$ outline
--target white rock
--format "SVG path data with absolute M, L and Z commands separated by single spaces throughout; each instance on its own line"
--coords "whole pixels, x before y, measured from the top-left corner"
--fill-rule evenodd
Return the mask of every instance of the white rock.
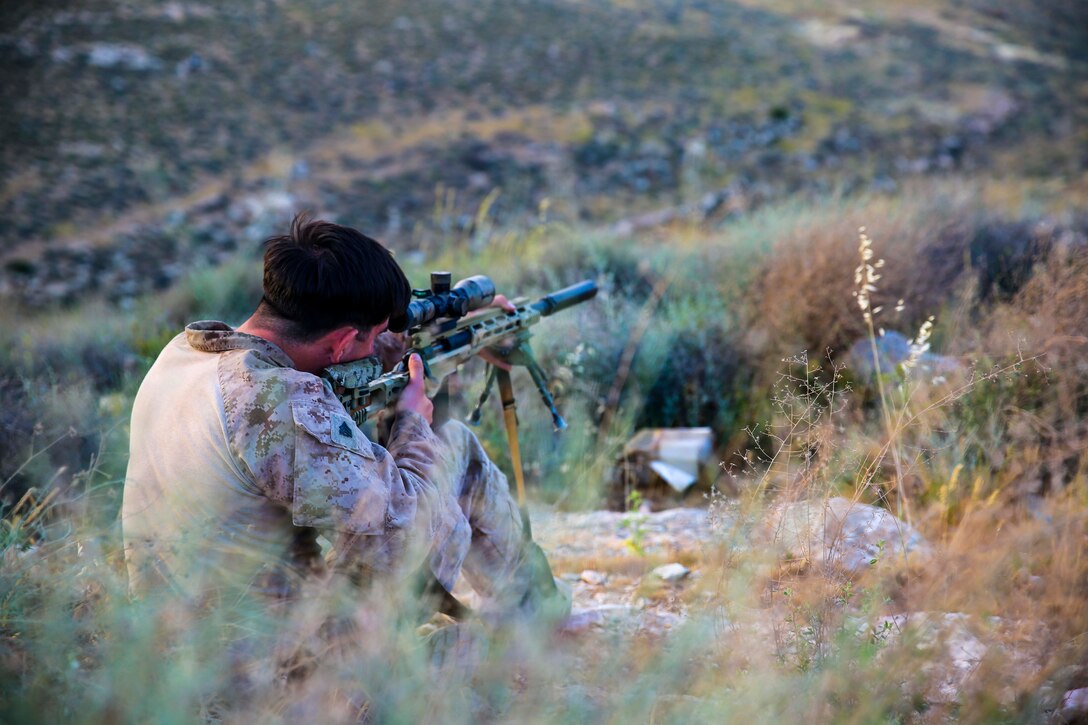
M 87 55 L 87 62 L 93 66 L 107 68 L 119 67 L 131 70 L 145 71 L 159 69 L 162 64 L 160 60 L 150 54 L 142 47 L 130 44 L 122 44 L 97 43 L 90 46 Z
M 1079 722 L 1081 718 L 1088 718 L 1088 688 L 1081 688 L 1066 692 L 1063 697 L 1060 709 L 1060 713 L 1064 722 Z
M 763 533 L 771 539 L 784 558 L 804 560 L 811 564 L 831 564 L 851 574 L 860 574 L 877 564 L 894 563 L 919 563 L 932 556 L 932 549 L 919 532 L 884 509 L 838 497 L 826 500 L 802 501 L 781 506 L 774 510 L 765 524 Z
M 678 582 L 690 574 L 690 569 L 679 563 L 671 563 L 657 567 L 652 571 L 653 575 L 668 583 Z
M 603 585 L 607 579 L 607 577 L 604 573 L 594 570 L 588 569 L 581 572 L 580 578 L 583 582 L 594 585 Z
M 602 605 L 589 608 L 574 608 L 562 628 L 568 632 L 582 632 L 591 628 L 598 628 L 618 625 L 629 622 L 633 619 L 634 610 L 630 606 L 620 605 Z
M 973 631 L 983 627 L 980 622 L 963 613 L 916 612 L 879 618 L 873 625 L 865 624 L 857 629 L 860 636 L 873 639 L 885 646 L 896 643 L 909 632 L 909 642 L 927 658 L 919 667 L 928 684 L 925 695 L 927 702 L 949 704 L 960 701 L 980 663 L 991 647 Z
M 849 45 L 858 39 L 860 35 L 860 27 L 850 24 L 838 24 L 830 23 L 817 19 L 813 19 L 805 22 L 799 26 L 798 32 L 801 37 L 820 48 L 837 49 Z

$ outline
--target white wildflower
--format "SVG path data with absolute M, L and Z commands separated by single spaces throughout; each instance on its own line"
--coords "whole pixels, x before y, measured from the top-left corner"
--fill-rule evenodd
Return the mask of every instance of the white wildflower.
M 873 260 L 874 254 L 872 247 L 872 240 L 867 234 L 864 227 L 859 227 L 859 253 L 860 261 L 855 270 L 854 281 L 857 288 L 853 294 L 857 300 L 859 307 L 866 322 L 872 322 L 872 316 L 880 311 L 881 307 L 872 310 L 871 303 L 871 294 L 877 291 L 875 284 L 882 276 L 875 271 L 884 266 L 884 259 Z
M 903 364 L 904 372 L 909 374 L 910 370 L 915 367 L 921 358 L 930 348 L 930 339 L 933 328 L 934 316 L 929 316 L 927 320 L 922 324 L 915 339 L 910 342 L 910 353 L 908 358 Z

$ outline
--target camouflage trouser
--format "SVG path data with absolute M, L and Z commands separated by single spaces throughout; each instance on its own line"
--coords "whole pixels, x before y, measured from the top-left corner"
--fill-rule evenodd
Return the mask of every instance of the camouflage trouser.
M 496 613 L 532 616 L 540 611 L 540 598 L 549 596 L 552 575 L 542 552 L 524 537 L 521 516 L 503 473 L 492 462 L 471 430 L 458 421 L 449 421 L 436 430 L 442 442 L 439 464 L 432 480 L 450 510 L 458 509 L 472 535 L 466 551 L 452 552 L 454 580 L 458 571 L 482 598 L 481 620 Z M 235 643 L 230 651 L 231 676 L 226 687 L 209 695 L 205 704 L 229 704 L 244 709 L 250 703 L 288 691 L 293 706 L 303 711 L 308 706 L 291 687 L 308 680 L 310 672 L 322 662 L 334 662 L 334 669 L 326 673 L 338 697 L 365 704 L 370 696 L 364 687 L 357 687 L 358 663 L 374 658 L 384 661 L 388 654 L 382 647 L 395 641 L 386 629 L 389 619 L 369 619 L 368 611 L 390 612 L 391 599 L 382 587 L 370 588 L 373 600 L 344 614 L 330 615 L 323 603 L 329 580 L 323 580 L 316 595 L 303 602 L 292 602 L 283 611 L 282 627 L 266 641 L 257 636 Z M 475 627 L 444 627 L 427 636 L 433 664 L 452 662 L 460 669 L 473 666 L 480 641 Z M 328 699 L 319 700 L 320 713 L 327 715 Z M 559 604 L 560 613 L 569 612 L 569 598 Z M 406 613 L 394 603 L 394 614 Z M 441 549 L 441 542 L 432 542 L 432 549 Z M 315 697 L 325 691 L 316 688 Z M 492 616 L 488 621 L 503 621 Z
M 471 543 L 461 569 L 467 581 L 482 597 L 499 598 L 510 589 L 525 585 L 513 580 L 524 551 L 524 537 L 520 513 L 508 485 L 506 477 L 488 457 L 474 433 L 459 421 L 448 421 L 436 431 L 444 442 L 443 461 L 447 475 L 442 477 L 446 485 L 451 487 L 450 495 L 455 496 L 472 532 Z

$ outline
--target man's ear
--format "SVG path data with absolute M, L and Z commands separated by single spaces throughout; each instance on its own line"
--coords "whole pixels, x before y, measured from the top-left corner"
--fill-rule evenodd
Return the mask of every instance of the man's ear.
M 331 363 L 336 364 L 340 363 L 356 338 L 358 332 L 357 328 L 345 326 L 334 330 L 330 332 L 325 336 L 326 346 L 329 351 Z

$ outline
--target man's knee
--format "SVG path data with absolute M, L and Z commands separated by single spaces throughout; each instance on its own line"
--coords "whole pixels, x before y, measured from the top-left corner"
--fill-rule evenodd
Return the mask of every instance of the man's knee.
M 441 425 L 437 432 L 444 442 L 446 449 L 444 453 L 459 503 L 474 526 L 482 520 L 496 517 L 517 516 L 516 505 L 513 501 L 505 474 L 491 461 L 479 440 L 471 429 L 459 421 L 451 420 Z
M 487 455 L 478 439 L 472 430 L 459 420 L 450 420 L 440 426 L 437 432 L 440 438 L 446 443 L 450 455 L 459 460 L 462 466 L 466 467 L 473 462 L 489 462 Z

